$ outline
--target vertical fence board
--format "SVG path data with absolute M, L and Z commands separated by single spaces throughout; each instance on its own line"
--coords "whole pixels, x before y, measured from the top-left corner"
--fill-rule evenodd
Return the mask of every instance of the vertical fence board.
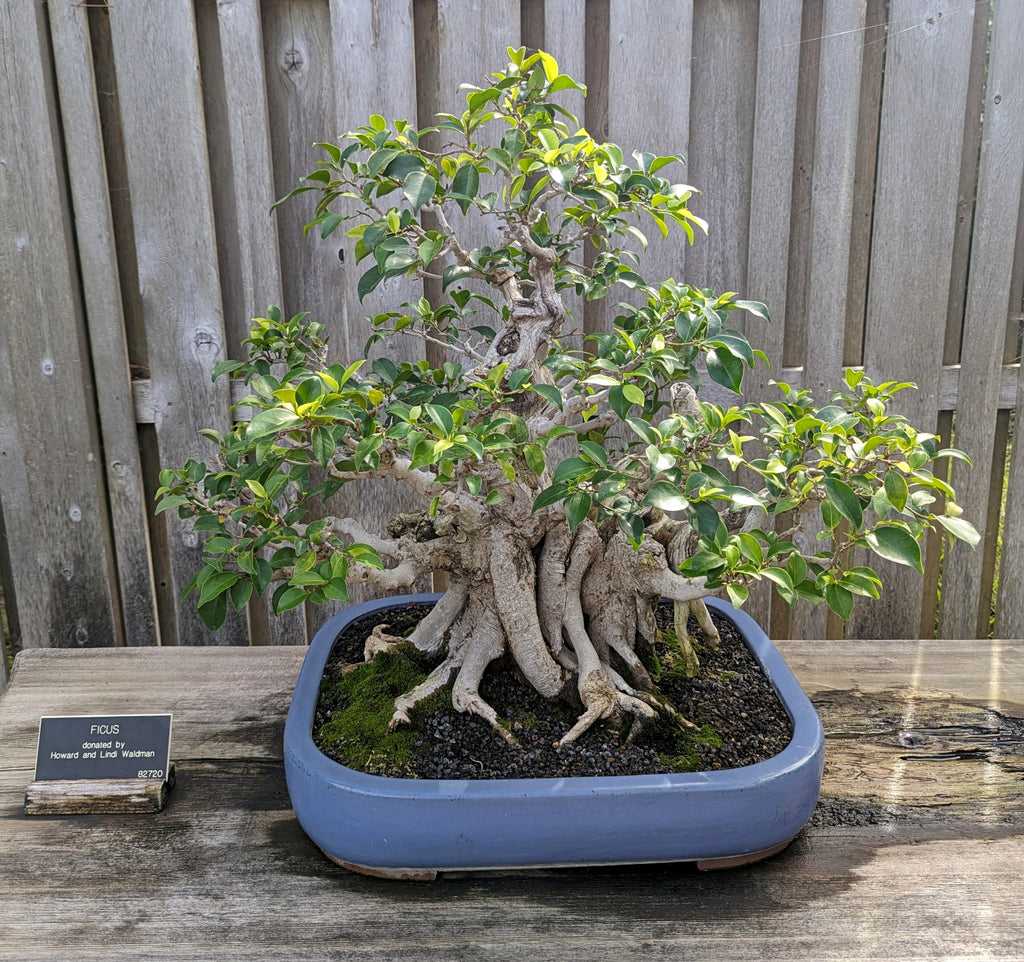
M 989 529 L 990 478 L 996 457 L 1001 461 L 1004 452 L 996 447 L 999 375 L 1002 368 L 1018 209 L 1006 199 L 1020 197 L 1022 188 L 1022 157 L 1024 153 L 1024 76 L 1020 73 L 1019 53 L 1024 47 L 1024 6 L 1000 4 L 994 11 L 984 114 L 985 133 L 981 153 L 964 329 L 960 374 L 961 384 L 971 388 L 960 393 L 956 416 L 956 443 L 969 449 L 974 462 L 973 469 L 954 461 L 952 477 L 961 504 L 986 541 L 995 539 L 996 532 Z M 984 549 L 974 551 L 960 542 L 947 547 L 943 571 L 942 608 L 943 637 L 970 638 L 987 632 L 990 591 L 983 582 Z
M 842 383 L 857 149 L 860 117 L 859 100 L 862 85 L 863 45 L 866 5 L 838 0 L 823 0 L 820 44 L 818 54 L 815 124 L 808 232 L 807 297 L 803 383 L 822 404 Z M 812 608 L 805 605 L 795 610 L 790 624 L 798 637 L 830 636 L 841 632 L 824 606 Z M 805 519 L 806 528 L 795 539 L 806 553 L 813 554 L 822 547 L 815 539 L 816 531 L 824 527 L 819 509 Z
M 225 342 L 193 6 L 184 0 L 154 5 L 126 0 L 111 7 L 110 15 L 136 245 L 138 269 L 154 399 L 155 428 L 161 464 L 181 465 L 190 457 L 201 458 L 209 454 L 195 432 L 201 427 L 227 428 L 228 394 L 225 383 L 211 384 L 211 368 L 225 356 Z M 202 540 L 189 524 L 166 511 L 171 583 L 175 596 L 199 568 Z M 192 601 L 177 609 L 177 639 L 182 644 L 247 644 L 246 620 L 230 611 L 223 627 L 214 633 L 203 625 Z
M 694 12 L 692 0 L 666 5 L 653 0 L 610 0 L 608 63 L 608 139 L 622 146 L 627 160 L 635 149 L 661 154 L 680 154 L 687 158 L 688 167 L 673 165 L 665 169 L 664 176 L 702 188 L 711 186 L 694 183 L 696 176 L 690 153 Z M 684 233 L 674 229 L 664 241 L 658 228 L 649 220 L 638 225 L 651 242 L 642 259 L 642 273 L 652 284 L 666 278 L 689 279 L 689 251 Z M 707 218 L 706 198 L 695 194 L 691 206 L 698 215 Z M 610 310 L 618 299 L 627 300 L 624 288 L 620 294 L 612 293 Z M 709 240 L 698 233 L 696 245 L 706 245 Z
M 45 38 L 45 9 L 40 5 L 19 3 L 0 6 L 0 77 L 7 94 L 0 102 L 0 331 L 0 478 L 10 571 L 8 604 L 17 605 L 21 647 L 103 646 L 123 642 L 114 578 L 113 557 L 88 351 L 77 288 L 77 268 L 70 235 L 71 217 L 49 77 L 52 68 Z
M 230 357 L 244 357 L 242 342 L 248 335 L 252 317 L 262 315 L 270 305 L 282 305 L 281 271 L 276 220 L 269 213 L 275 198 L 267 105 L 262 27 L 258 4 L 204 2 L 197 9 L 204 93 L 225 328 Z M 300 607 L 274 617 L 270 597 L 254 598 L 248 606 L 250 643 L 299 644 L 307 639 L 304 608 Z
M 828 403 L 830 391 L 841 385 L 842 375 L 851 233 L 862 70 L 862 40 L 867 5 L 840 0 L 825 0 L 823 10 L 810 216 L 810 252 L 808 286 L 808 312 L 814 319 L 806 334 L 804 387 L 810 389 L 819 403 Z
M 417 116 L 416 55 L 412 0 L 330 0 L 335 116 L 327 140 L 366 124 L 371 114 L 379 114 L 388 121 L 404 119 L 415 125 L 426 126 Z M 365 318 L 384 311 L 400 309 L 402 304 L 423 296 L 423 282 L 407 278 L 389 279 L 360 301 L 357 294 L 358 278 L 369 262 L 356 266 L 354 242 L 339 230 L 334 237 L 335 247 L 346 250 L 341 265 L 343 326 L 346 332 L 345 355 L 350 362 L 360 358 L 372 329 Z M 366 529 L 383 534 L 388 520 L 397 512 L 423 509 L 422 500 L 395 481 L 350 482 L 331 502 L 332 509 L 360 518 Z M 420 360 L 426 352 L 412 337 L 398 336 L 374 346 L 370 357 L 385 356 L 396 362 Z M 381 594 L 364 585 L 350 588 L 351 600 L 360 601 Z M 326 618 L 341 606 L 329 604 L 310 616 L 317 619 Z M 430 589 L 426 582 L 417 588 Z
M 968 518 L 984 530 L 984 548 L 946 551 L 942 579 L 944 636 L 987 632 L 1006 439 L 1024 395 L 1024 374 L 1014 402 L 998 390 L 1018 352 L 1024 150 L 1021 81 L 1012 71 L 1024 37 L 1016 4 L 956 4 L 946 0 L 684 0 L 676 5 L 644 0 L 172 0 L 156 5 L 124 0 L 98 10 L 60 0 L 0 8 L 0 64 L 8 92 L 0 111 L 0 335 L 7 350 L 0 358 L 0 537 L 12 562 L 2 572 L 12 630 L 27 644 L 137 642 L 276 643 L 299 640 L 332 612 L 319 609 L 268 619 L 264 601 L 214 634 L 201 627 L 192 601 L 179 610 L 175 594 L 197 568 L 200 538 L 175 519 L 146 520 L 157 467 L 211 452 L 196 430 L 228 425 L 227 384 L 210 385 L 209 370 L 221 356 L 238 356 L 251 316 L 278 302 L 289 313 L 307 309 L 328 326 L 335 361 L 362 355 L 367 315 L 420 295 L 421 283 L 391 281 L 359 304 L 351 239 L 301 234 L 313 211 L 309 194 L 269 217 L 266 210 L 316 164 L 315 141 L 330 140 L 375 113 L 428 124 L 435 109 L 463 110 L 459 82 L 482 83 L 520 42 L 551 51 L 567 74 L 587 81 L 586 124 L 593 136 L 690 159 L 675 175 L 699 188 L 692 207 L 710 222 L 711 235 L 687 251 L 681 233 L 664 244 L 654 224 L 640 224 L 652 241 L 644 273 L 735 290 L 768 303 L 776 323 L 746 332 L 774 363 L 747 378 L 751 397 L 764 398 L 785 364 L 805 387 L 834 386 L 844 365 L 864 362 L 872 376 L 916 380 L 923 388 L 900 409 L 926 430 L 956 422 L 957 444 L 976 456 L 975 468 L 953 473 Z M 925 579 L 885 564 L 883 602 L 857 606 L 848 633 L 874 637 L 930 633 L 939 575 L 939 539 L 931 538 Z M 1024 445 L 1017 444 L 1008 469 L 996 632 L 1024 635 L 1024 606 L 1012 576 L 1024 563 Z M 328 510 L 357 515 L 378 531 L 391 513 L 414 506 L 399 487 L 348 486 Z M 776 635 L 809 636 L 837 630 L 820 609 L 793 612 L 754 594 L 753 611 Z M 400 360 L 423 356 L 412 341 L 377 344 L 372 353 Z M 140 426 L 130 401 L 131 376 L 148 377 Z M 99 619 L 53 633 L 69 605 Z M 605 306 L 588 304 L 587 325 L 604 326 Z M 491 227 L 473 224 L 473 245 Z
M 153 645 L 159 642 L 153 569 L 150 551 L 147 496 L 144 488 L 137 436 L 112 216 L 86 8 L 50 4 L 49 10 L 71 190 L 91 355 L 103 442 L 103 449 L 126 641 L 130 645 Z
M 855 178 L 850 230 L 850 251 L 846 295 L 847 312 L 844 363 L 854 366 L 862 364 L 863 341 L 869 267 L 880 106 L 886 33 L 885 19 L 888 0 L 868 0 L 865 16 L 865 29 L 862 35 L 861 82 Z
M 767 0 L 760 5 L 757 44 L 757 68 L 750 182 L 750 205 L 745 288 L 742 295 L 767 303 L 774 321 L 749 332 L 755 347 L 765 352 L 769 366 L 760 365 L 746 375 L 744 383 L 751 399 L 764 400 L 777 396 L 777 390 L 767 382 L 781 376 L 783 361 L 783 334 L 786 326 L 788 265 L 788 241 L 790 229 L 801 29 L 801 3 L 797 0 Z M 752 596 L 746 609 L 777 638 L 789 635 L 790 611 L 765 582 Z
M 756 0 L 701 0 L 694 4 L 690 90 L 690 107 L 687 181 L 700 191 L 691 204 L 710 224 L 707 238 L 698 234 L 693 247 L 685 251 L 686 280 L 698 287 L 747 292 L 746 269 L 747 258 L 757 60 L 758 7 Z M 657 141 L 666 134 L 657 133 L 653 142 L 657 151 L 680 150 Z M 679 276 L 678 255 L 675 264 L 665 265 L 665 276 Z M 741 330 L 745 325 L 742 314 L 729 321 Z M 673 87 L 669 86 L 657 92 L 663 99 Z M 647 76 L 648 83 L 658 76 L 657 68 Z M 663 130 L 674 133 L 676 129 L 671 121 Z M 646 124 L 647 118 L 639 113 L 635 121 Z M 652 17 L 652 27 L 660 31 L 658 20 Z
M 922 431 L 937 427 L 939 374 L 941 366 L 963 136 L 962 124 L 950 125 L 947 118 L 964 116 L 973 24 L 971 8 L 952 9 L 938 0 L 895 0 L 890 7 L 890 30 L 886 56 L 865 344 L 865 366 L 875 379 L 909 379 L 921 386 L 914 396 L 902 396 L 899 407 Z M 878 567 L 887 588 L 880 601 L 855 606 L 850 631 L 861 637 L 914 637 L 921 631 L 922 579 L 913 569 L 882 562 Z

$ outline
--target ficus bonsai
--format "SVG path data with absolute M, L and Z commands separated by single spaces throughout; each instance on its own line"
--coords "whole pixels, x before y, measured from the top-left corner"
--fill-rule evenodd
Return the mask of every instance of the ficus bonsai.
M 560 90 L 582 90 L 547 53 L 508 49 L 509 62 L 486 87 L 466 87 L 466 109 L 423 129 L 377 117 L 323 149 L 323 159 L 290 195 L 318 194 L 313 227 L 325 237 L 345 225 L 361 270 L 361 298 L 392 277 L 436 278 L 443 295 L 433 303 L 424 297 L 372 317 L 368 347 L 392 337 L 416 338 L 445 360 L 396 363 L 382 355 L 344 365 L 328 363 L 321 324 L 271 308 L 252 328 L 246 360 L 223 361 L 213 370 L 248 385 L 230 432 L 204 432 L 219 447 L 215 459 L 162 472 L 159 510 L 175 509 L 208 534 L 201 570 L 187 585 L 205 622 L 215 628 L 256 594 L 271 590 L 277 613 L 309 602 L 344 601 L 352 582 L 396 590 L 431 572 L 447 572 L 450 588 L 407 640 L 440 659 L 425 682 L 396 699 L 392 726 L 408 723 L 417 703 L 451 683 L 454 708 L 484 717 L 506 740 L 512 737 L 478 690 L 487 667 L 506 652 L 537 692 L 551 700 L 575 692 L 582 712 L 560 741 L 568 744 L 601 718 L 646 720 L 675 710 L 658 698 L 639 654 L 655 640 L 654 606 L 664 597 L 676 603 L 675 629 L 685 643 L 687 614 L 695 614 L 712 645 L 718 634 L 700 599 L 723 591 L 738 607 L 754 583 L 767 579 L 785 601 L 821 603 L 848 619 L 856 595 L 877 597 L 881 583 L 874 569 L 853 563 L 854 548 L 921 569 L 920 539 L 932 527 L 974 544 L 979 536 L 961 515 L 950 486 L 932 471 L 938 458 L 961 457 L 889 409 L 904 383 L 877 383 L 853 369 L 826 405 L 781 382 L 777 401 L 724 406 L 699 399 L 697 388 L 705 376 L 739 395 L 744 370 L 765 359 L 729 322 L 738 311 L 768 321 L 764 304 L 641 275 L 638 255 L 652 226 L 661 235 L 707 229 L 688 206 L 693 189 L 666 178 L 679 156 L 657 156 L 595 141 L 555 99 Z M 422 498 L 422 513 L 397 517 L 386 532 L 366 531 L 358 518 L 311 515 L 350 480 L 392 477 Z M 609 298 L 616 285 L 632 292 L 608 330 L 583 337 L 562 302 L 566 290 L 588 299 Z M 792 536 L 814 507 L 825 521 L 820 550 L 809 554 Z M 461 240 L 471 219 L 491 227 L 490 243 L 471 249 Z M 369 651 L 399 642 L 381 626 Z

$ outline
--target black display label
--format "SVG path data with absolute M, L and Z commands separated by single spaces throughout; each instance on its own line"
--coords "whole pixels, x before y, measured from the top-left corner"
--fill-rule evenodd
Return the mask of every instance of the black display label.
M 35 780 L 58 780 L 150 778 L 167 779 L 170 761 L 171 714 L 153 714 L 149 715 L 90 716 L 50 716 L 41 718 L 40 723 Z

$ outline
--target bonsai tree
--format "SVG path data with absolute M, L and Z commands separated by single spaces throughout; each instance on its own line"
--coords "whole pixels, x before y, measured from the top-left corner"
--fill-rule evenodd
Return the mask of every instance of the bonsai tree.
M 654 608 L 663 597 L 676 604 L 675 628 L 693 667 L 685 626 L 692 612 L 712 645 L 718 634 L 701 599 L 722 591 L 739 607 L 752 584 L 767 579 L 786 602 L 821 603 L 848 619 L 856 595 L 877 597 L 881 582 L 874 569 L 853 563 L 855 548 L 921 569 L 921 537 L 932 527 L 974 544 L 979 535 L 960 515 L 950 486 L 932 470 L 937 458 L 960 457 L 889 409 L 904 383 L 876 384 L 854 369 L 825 406 L 783 383 L 773 403 L 714 404 L 698 397 L 703 376 L 739 395 L 744 370 L 765 358 L 729 322 L 740 311 L 767 322 L 763 304 L 639 273 L 646 232 L 694 234 L 706 226 L 688 207 L 693 190 L 666 177 L 679 156 L 657 156 L 595 141 L 555 99 L 560 90 L 582 90 L 547 53 L 508 49 L 508 65 L 485 87 L 466 86 L 466 109 L 425 129 L 375 116 L 337 144 L 322 144 L 323 159 L 292 193 L 319 195 L 312 227 L 326 237 L 344 225 L 362 267 L 360 297 L 394 277 L 434 278 L 443 296 L 406 303 L 372 317 L 368 348 L 391 337 L 416 338 L 440 363 L 392 361 L 382 354 L 345 365 L 327 363 L 322 324 L 272 308 L 253 326 L 246 360 L 223 361 L 212 372 L 244 381 L 243 416 L 227 434 L 204 432 L 218 447 L 216 458 L 162 473 L 159 510 L 175 509 L 209 535 L 201 569 L 186 587 L 212 628 L 258 593 L 272 590 L 277 613 L 307 602 L 345 601 L 352 582 L 394 591 L 431 572 L 446 572 L 451 586 L 407 640 L 439 658 L 427 680 L 396 700 L 391 726 L 407 723 L 419 702 L 449 684 L 455 709 L 484 717 L 506 740 L 512 737 L 478 690 L 487 667 L 507 652 L 531 686 L 549 700 L 576 692 L 581 714 L 560 742 L 569 743 L 601 718 L 645 720 L 675 710 L 658 699 L 641 656 L 655 638 Z M 312 513 L 350 480 L 392 477 L 422 498 L 422 512 L 397 516 L 384 532 L 366 531 L 358 519 Z M 567 290 L 588 299 L 610 298 L 616 286 L 632 293 L 607 330 L 583 337 L 562 302 Z M 825 525 L 820 550 L 809 555 L 792 539 L 795 528 L 818 506 Z M 490 242 L 472 249 L 462 239 L 471 220 L 490 227 Z M 399 642 L 380 625 L 367 653 Z

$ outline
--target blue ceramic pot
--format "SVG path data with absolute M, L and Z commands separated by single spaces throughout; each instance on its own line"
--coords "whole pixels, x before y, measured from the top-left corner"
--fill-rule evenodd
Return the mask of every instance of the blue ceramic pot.
M 285 727 L 285 772 L 293 807 L 302 828 L 328 857 L 354 870 L 400 878 L 431 878 L 437 871 L 695 861 L 703 867 L 717 867 L 755 860 L 783 848 L 809 820 L 819 796 L 824 754 L 823 729 L 813 707 L 774 646 L 750 617 L 713 598 L 706 602 L 734 623 L 774 686 L 792 720 L 794 733 L 788 748 L 767 761 L 733 770 L 655 775 L 487 780 L 422 780 L 382 777 L 351 770 L 322 754 L 312 740 L 313 719 L 323 672 L 337 637 L 351 621 L 373 611 L 438 599 L 440 595 L 412 595 L 356 605 L 331 618 L 313 639 L 299 676 Z

